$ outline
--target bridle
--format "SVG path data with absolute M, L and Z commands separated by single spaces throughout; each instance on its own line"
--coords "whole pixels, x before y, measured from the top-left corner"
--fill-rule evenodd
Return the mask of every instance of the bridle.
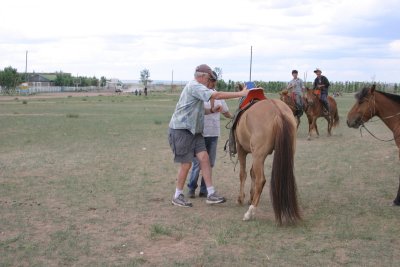
M 365 121 L 363 120 L 364 116 L 369 109 L 370 114 L 370 118 L 371 118 L 376 115 L 376 105 L 375 94 L 374 94 L 368 98 L 368 105 L 368 110 L 365 110 L 361 117 L 360 132 L 361 137 L 362 135 L 362 128 L 364 128 L 371 136 L 380 141 L 386 142 L 390 142 L 394 140 L 395 139 L 394 137 L 391 139 L 386 140 L 379 138 L 368 129 L 365 125 L 369 120 Z M 396 114 L 380 118 L 382 119 L 380 120 L 384 120 L 392 118 L 397 116 L 400 115 L 400 112 L 396 113 Z M 360 102 L 360 104 L 364 103 L 366 100 L 364 100 Z M 371 102 L 373 101 L 372 108 L 371 106 Z M 375 121 L 371 121 L 369 122 L 373 122 Z

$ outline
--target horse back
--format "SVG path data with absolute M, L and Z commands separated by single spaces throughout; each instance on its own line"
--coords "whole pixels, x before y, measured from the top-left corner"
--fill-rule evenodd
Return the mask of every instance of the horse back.
M 237 141 L 248 153 L 252 153 L 256 150 L 267 151 L 271 154 L 274 147 L 276 126 L 280 121 L 282 116 L 285 116 L 292 125 L 296 128 L 296 121 L 292 111 L 285 103 L 277 99 L 265 99 L 267 100 L 260 101 L 256 103 L 243 114 L 236 128 L 236 135 Z

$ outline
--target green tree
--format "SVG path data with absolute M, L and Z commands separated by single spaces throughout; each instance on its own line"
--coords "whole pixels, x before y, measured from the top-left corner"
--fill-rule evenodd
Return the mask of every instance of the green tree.
M 140 81 L 146 88 L 148 84 L 152 82 L 153 81 L 149 79 L 150 77 L 150 73 L 148 69 L 143 69 L 140 73 Z
M 18 74 L 17 69 L 15 69 L 10 66 L 5 68 L 4 67 L 4 71 L 0 71 L 0 85 L 3 89 L 3 93 L 4 92 L 8 94 L 15 90 L 16 86 L 23 80 L 21 80 L 21 76 L 22 75 Z
M 105 76 L 102 76 L 100 79 L 100 87 L 102 87 L 106 86 L 106 84 L 107 80 Z
M 71 75 L 72 74 L 64 73 L 61 71 L 56 73 L 55 85 L 58 86 L 73 86 L 73 79 Z

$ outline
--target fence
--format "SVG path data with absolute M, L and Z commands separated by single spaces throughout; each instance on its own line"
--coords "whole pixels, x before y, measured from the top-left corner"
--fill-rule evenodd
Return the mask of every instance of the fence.
M 5 90 L 0 88 L 0 94 L 14 94 L 21 95 L 25 94 L 29 95 L 39 93 L 47 93 L 68 92 L 87 92 L 100 90 L 101 88 L 95 86 L 81 87 L 77 87 L 55 86 L 38 86 L 36 87 L 31 87 L 24 89 L 16 88 L 12 90 L 5 91 Z

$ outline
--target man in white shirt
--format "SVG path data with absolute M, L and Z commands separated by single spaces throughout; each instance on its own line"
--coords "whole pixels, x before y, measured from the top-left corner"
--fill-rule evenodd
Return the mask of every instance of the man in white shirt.
M 204 109 L 212 111 L 211 106 L 219 112 L 215 112 L 208 114 L 206 114 L 204 118 L 204 127 L 203 134 L 207 151 L 209 155 L 210 162 L 211 168 L 215 166 L 218 138 L 220 135 L 220 112 L 227 118 L 232 118 L 232 114 L 230 113 L 227 105 L 224 100 L 211 100 L 207 102 L 204 102 Z M 188 183 L 189 192 L 188 195 L 191 198 L 195 198 L 195 191 L 198 186 L 197 186 L 200 170 L 200 164 L 196 157 L 194 157 L 192 163 L 192 169 L 189 182 Z M 199 195 L 199 197 L 207 197 L 207 188 L 203 177 L 202 177 Z M 212 78 L 211 77 L 207 86 L 209 89 L 214 90 L 217 80 Z M 217 75 L 214 71 L 212 76 L 217 77 Z

